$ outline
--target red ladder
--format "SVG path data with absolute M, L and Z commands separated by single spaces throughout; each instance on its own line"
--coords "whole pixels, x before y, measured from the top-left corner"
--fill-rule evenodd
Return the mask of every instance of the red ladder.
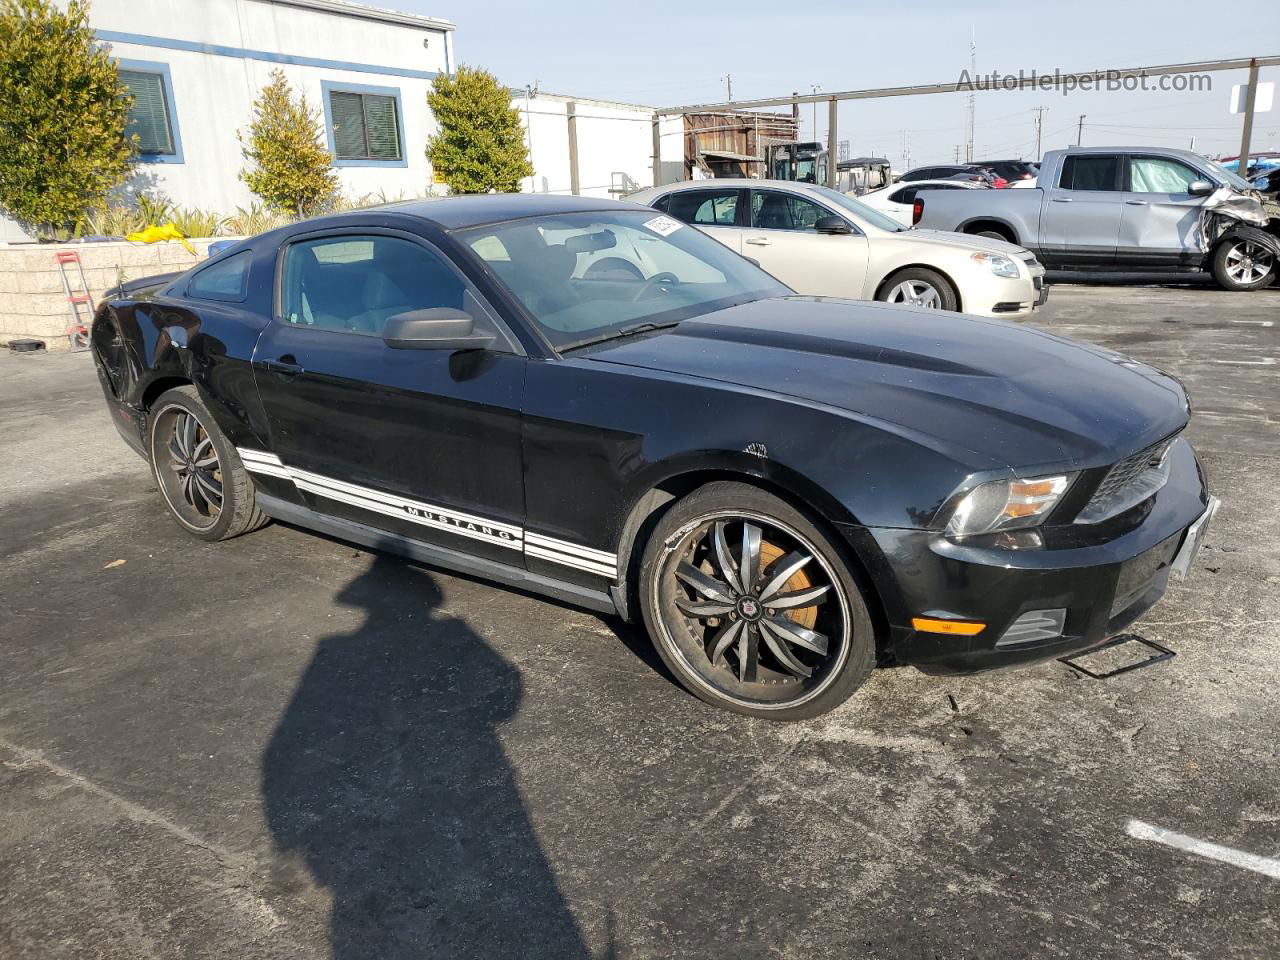
M 81 262 L 78 253 L 74 251 L 56 251 L 54 258 L 59 267 L 63 287 L 67 298 L 71 319 L 67 332 L 72 352 L 88 350 L 90 341 L 90 334 L 89 330 L 95 311 L 94 301 L 88 287 Z M 74 265 L 75 273 L 68 276 L 68 265 Z M 78 280 L 78 289 L 73 288 L 72 280 Z M 81 308 L 87 308 L 87 314 L 82 317 Z

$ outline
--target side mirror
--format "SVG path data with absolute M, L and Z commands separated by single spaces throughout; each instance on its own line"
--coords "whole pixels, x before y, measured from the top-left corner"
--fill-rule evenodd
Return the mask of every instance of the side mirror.
M 477 330 L 474 318 L 470 313 L 454 308 L 430 308 L 401 313 L 389 317 L 384 327 L 383 338 L 388 347 L 400 349 L 459 350 L 482 350 L 492 345 L 496 339 L 493 334 Z
M 836 235 L 847 235 L 851 233 L 849 225 L 843 218 L 836 216 L 824 216 L 818 218 L 814 225 L 815 229 L 818 233 Z
M 1216 188 L 1213 183 L 1207 180 L 1200 179 L 1190 183 L 1187 189 L 1189 194 L 1193 196 L 1206 196 L 1213 193 Z

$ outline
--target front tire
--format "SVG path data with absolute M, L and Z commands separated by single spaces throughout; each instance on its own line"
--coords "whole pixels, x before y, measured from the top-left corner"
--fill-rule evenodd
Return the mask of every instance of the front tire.
M 925 308 L 956 312 L 959 308 L 959 298 L 952 284 L 938 272 L 925 268 L 909 268 L 898 271 L 883 283 L 877 298 L 883 302 L 908 304 Z
M 1224 290 L 1233 291 L 1256 290 L 1267 286 L 1276 278 L 1277 268 L 1276 257 L 1270 249 L 1256 239 L 1249 237 L 1244 230 L 1221 242 L 1214 251 L 1211 261 L 1211 268 L 1215 280 Z
M 765 491 L 738 482 L 715 482 L 698 489 L 665 513 L 646 545 L 640 572 L 641 607 L 645 624 L 663 660 L 688 691 L 706 702 L 737 713 L 774 720 L 800 720 L 826 713 L 845 701 L 864 683 L 875 662 L 874 630 L 860 590 L 835 545 L 804 514 Z
M 148 421 L 147 448 L 155 482 L 169 513 L 191 535 L 206 541 L 226 540 L 265 525 L 266 518 L 257 507 L 253 482 L 235 450 L 222 433 L 194 387 L 184 386 L 164 392 L 152 406 Z

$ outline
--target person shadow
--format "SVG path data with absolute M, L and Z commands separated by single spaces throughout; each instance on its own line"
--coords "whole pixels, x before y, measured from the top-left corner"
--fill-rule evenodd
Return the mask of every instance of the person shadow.
M 438 611 L 442 597 L 430 574 L 403 561 L 380 555 L 337 595 L 340 602 L 365 612 L 356 629 L 322 638 L 264 752 L 261 775 L 264 812 L 276 852 L 271 883 L 280 895 L 305 894 L 309 885 L 302 869 L 331 895 L 330 940 L 334 960 L 538 957 L 572 960 L 591 956 L 528 818 L 498 731 L 518 710 L 522 696 L 521 674 L 461 620 Z

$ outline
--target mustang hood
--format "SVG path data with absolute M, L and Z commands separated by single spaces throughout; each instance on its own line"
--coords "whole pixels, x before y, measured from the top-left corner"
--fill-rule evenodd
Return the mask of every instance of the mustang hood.
M 951 447 L 968 450 L 1013 469 L 1103 466 L 1181 429 L 1189 419 L 1185 396 L 1177 382 L 1161 372 L 1115 353 L 1005 322 L 948 313 L 827 298 L 788 297 L 747 303 L 690 320 L 660 334 L 605 344 L 590 353 L 591 359 L 728 382 L 830 406 L 871 419 L 887 421 Z

